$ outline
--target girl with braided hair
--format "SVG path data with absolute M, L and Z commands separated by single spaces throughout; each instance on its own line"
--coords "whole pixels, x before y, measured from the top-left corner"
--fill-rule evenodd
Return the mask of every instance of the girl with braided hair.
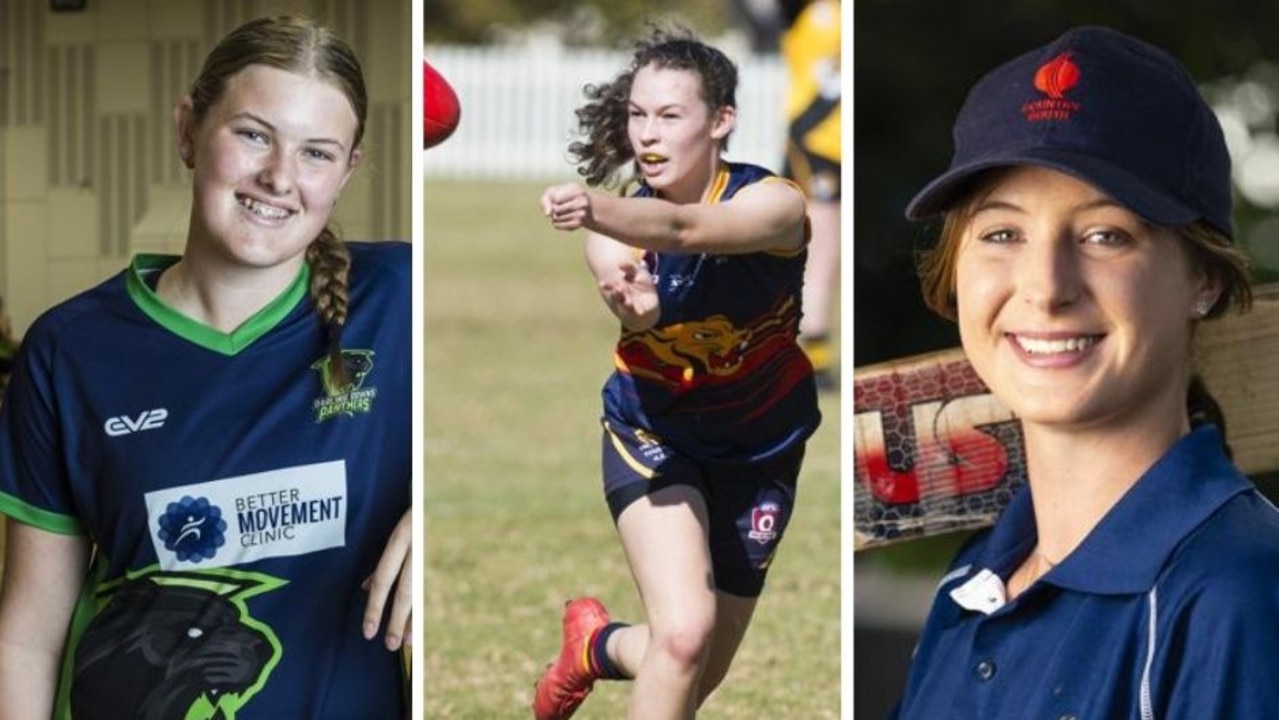
M 538 720 L 562 720 L 572 715 L 598 679 L 634 679 L 628 717 L 647 720 L 690 719 L 724 677 L 748 627 L 770 563 L 790 517 L 805 443 L 820 422 L 812 366 L 797 342 L 808 229 L 803 195 L 795 185 L 757 166 L 728 162 L 721 157 L 735 124 L 736 68 L 723 53 L 686 33 L 658 32 L 640 45 L 628 68 L 607 85 L 587 88 L 588 104 L 577 111 L 584 139 L 569 147 L 588 186 L 612 185 L 623 171 L 634 170 L 639 189 L 625 198 L 570 183 L 546 189 L 540 207 L 557 230 L 587 230 L 586 255 L 604 301 L 621 325 L 615 356 L 616 371 L 604 386 L 603 488 L 646 613 L 645 624 L 614 623 L 599 600 L 579 597 L 565 606 L 561 653 L 537 683 L 533 709 Z
M 303 18 L 255 19 L 232 32 L 210 53 L 192 89 L 174 108 L 178 155 L 192 172 L 194 194 L 183 256 L 139 255 L 123 273 L 49 311 L 28 331 L 0 419 L 0 510 L 11 518 L 0 606 L 0 692 L 7 717 L 306 718 L 405 717 L 408 709 L 401 655 L 410 617 L 410 251 L 406 243 L 343 243 L 328 224 L 340 192 L 360 162 L 367 101 L 361 67 L 352 50 L 327 29 Z

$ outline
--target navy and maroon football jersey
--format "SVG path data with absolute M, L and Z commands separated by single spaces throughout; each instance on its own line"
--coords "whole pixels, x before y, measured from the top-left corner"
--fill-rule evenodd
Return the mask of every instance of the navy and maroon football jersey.
M 797 343 L 806 248 L 733 254 L 646 252 L 643 258 L 657 285 L 662 313 L 654 328 L 637 332 L 623 331 L 615 352 L 616 370 L 603 389 L 605 416 L 652 433 L 695 458 L 712 462 L 751 462 L 771 457 L 805 442 L 820 422 L 811 364 Z M 705 201 L 714 204 L 731 198 L 742 188 L 757 182 L 788 182 L 757 166 L 722 162 Z M 651 188 L 642 185 L 636 196 L 652 196 Z

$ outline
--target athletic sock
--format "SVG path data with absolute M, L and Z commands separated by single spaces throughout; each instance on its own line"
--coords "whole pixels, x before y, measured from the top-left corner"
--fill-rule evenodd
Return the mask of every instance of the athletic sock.
M 595 631 L 590 641 L 590 663 L 592 672 L 600 679 L 609 680 L 615 680 L 630 679 L 616 665 L 609 657 L 607 653 L 607 641 L 613 632 L 631 626 L 627 623 L 611 622 Z

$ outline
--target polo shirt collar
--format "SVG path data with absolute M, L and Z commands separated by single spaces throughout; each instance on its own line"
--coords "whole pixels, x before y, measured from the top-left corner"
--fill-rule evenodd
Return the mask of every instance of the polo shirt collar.
M 1151 589 L 1169 557 L 1181 541 L 1229 499 L 1253 486 L 1231 463 L 1222 450 L 1220 433 L 1214 425 L 1202 425 L 1183 437 L 1138 479 L 1072 553 L 1040 580 L 1066 589 L 1097 594 L 1145 593 Z M 1018 493 L 999 519 L 979 563 L 1005 578 L 1029 554 L 1038 539 L 1028 486 Z

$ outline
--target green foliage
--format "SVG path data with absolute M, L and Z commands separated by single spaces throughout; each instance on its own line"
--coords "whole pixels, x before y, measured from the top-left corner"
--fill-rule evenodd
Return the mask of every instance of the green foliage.
M 600 595 L 616 617 L 636 620 L 642 612 L 598 480 L 600 387 L 609 372 L 617 326 L 600 302 L 582 258 L 581 236 L 552 232 L 536 206 L 540 185 L 427 182 L 425 190 L 426 322 L 425 398 L 426 464 L 426 717 L 442 720 L 484 720 L 527 717 L 533 682 L 558 650 L 560 613 L 564 600 L 583 593 Z M 707 717 L 753 720 L 760 718 L 836 719 L 839 715 L 840 559 L 838 396 L 824 397 L 825 424 L 810 444 L 794 519 L 779 552 L 751 629 L 725 684 L 707 704 Z M 624 717 L 629 683 L 603 682 L 575 717 L 584 720 Z

